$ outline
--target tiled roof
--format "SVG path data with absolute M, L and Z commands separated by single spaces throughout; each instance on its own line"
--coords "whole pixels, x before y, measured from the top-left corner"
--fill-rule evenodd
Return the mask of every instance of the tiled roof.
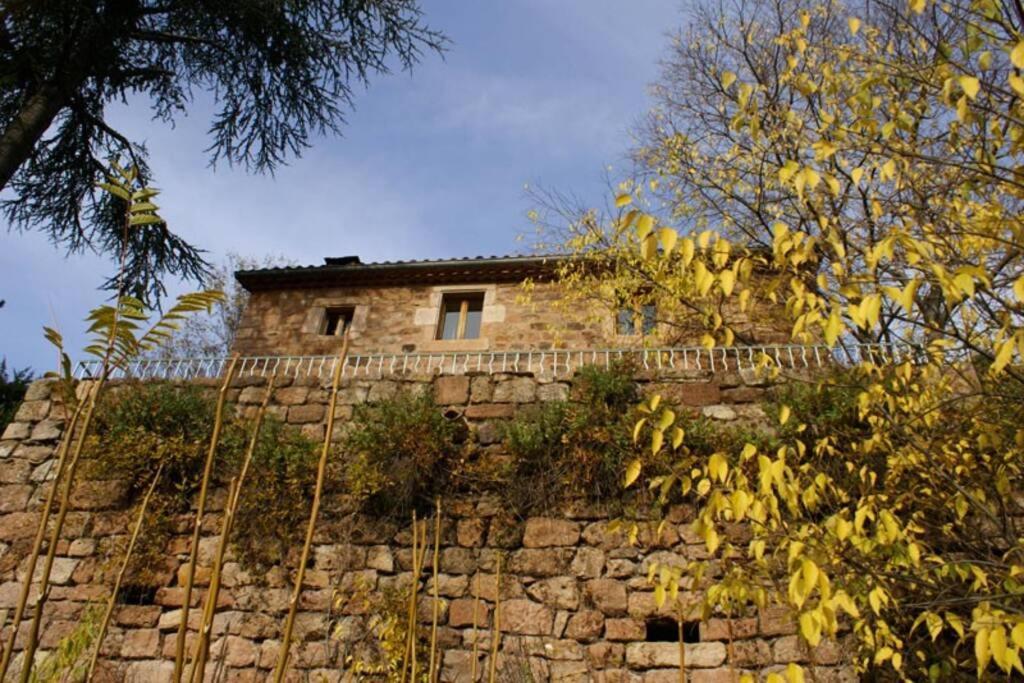
M 331 286 L 416 283 L 431 282 L 440 284 L 478 281 L 485 278 L 492 281 L 505 280 L 517 280 L 549 273 L 554 263 L 564 257 L 556 254 L 541 255 L 518 255 L 462 257 L 447 259 L 404 260 L 363 263 L 353 256 L 327 257 L 323 265 L 291 266 L 237 271 L 234 276 L 247 290 L 270 289 L 300 286 Z

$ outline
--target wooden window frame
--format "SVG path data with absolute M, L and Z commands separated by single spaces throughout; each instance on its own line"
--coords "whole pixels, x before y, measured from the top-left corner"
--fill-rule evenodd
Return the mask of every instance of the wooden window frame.
M 477 337 L 465 337 L 467 323 L 469 315 L 469 306 L 472 300 L 479 301 L 482 327 L 482 317 L 484 305 L 485 292 L 478 290 L 466 291 L 444 292 L 441 297 L 440 308 L 435 334 L 435 341 L 462 341 L 480 339 L 482 334 L 482 329 L 478 331 Z M 454 300 L 459 302 L 459 317 L 454 338 L 445 338 L 444 333 L 446 318 L 450 310 L 449 305 Z

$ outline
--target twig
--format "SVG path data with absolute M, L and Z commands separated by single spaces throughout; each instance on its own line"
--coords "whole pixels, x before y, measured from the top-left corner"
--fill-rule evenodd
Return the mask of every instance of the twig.
M 415 508 L 412 512 L 412 569 L 409 600 L 407 614 L 407 626 L 405 650 L 402 662 L 400 679 L 401 683 L 405 683 L 407 667 L 411 661 L 413 644 L 413 635 L 415 628 L 415 594 L 412 585 L 419 580 L 416 569 L 417 561 L 417 534 L 418 526 Z
M 437 630 L 439 615 L 439 589 L 438 572 L 441 524 L 441 501 L 439 496 L 436 500 L 434 549 L 432 568 L 433 593 L 432 618 L 429 669 L 428 679 L 432 682 L 436 681 L 438 660 L 436 650 Z
M 213 463 L 222 428 L 224 407 L 228 390 L 235 373 L 239 357 L 236 353 L 232 358 L 219 391 L 215 412 L 215 418 L 210 443 L 205 462 L 194 523 L 186 581 L 181 612 L 181 620 L 178 626 L 175 655 L 175 662 L 172 681 L 180 683 L 184 667 L 185 646 L 192 591 L 193 591 L 200 536 Z
M 253 429 L 241 469 L 236 479 L 232 483 L 222 522 L 222 528 L 216 556 L 200 627 L 200 634 L 193 657 L 193 667 L 189 677 L 190 681 L 203 681 L 208 658 L 212 626 L 218 600 L 225 552 L 237 513 L 241 492 L 252 462 L 259 438 L 265 414 L 274 391 L 277 375 L 276 370 L 269 380 L 265 394 L 254 420 Z
M 161 476 L 164 463 L 161 462 L 146 493 L 141 502 L 136 522 L 117 575 L 107 605 L 94 645 L 85 680 L 92 681 L 103 641 L 116 605 L 116 599 L 119 592 L 142 527 L 144 522 L 148 505 Z
M 349 341 L 348 329 L 346 329 L 341 351 L 335 364 L 324 440 L 318 468 L 315 490 L 304 542 L 283 632 L 278 660 L 273 679 L 276 683 L 282 682 L 287 667 L 294 622 L 319 511 L 326 472 L 327 460 L 330 448 L 336 412 L 337 397 L 342 368 L 347 356 Z
M 499 554 L 497 557 L 495 602 L 494 613 L 492 628 L 492 640 L 491 655 L 489 665 L 489 683 L 495 683 L 497 660 L 497 656 L 500 638 L 500 606 L 501 600 L 500 589 L 502 556 Z
M 478 633 L 477 628 L 480 599 L 479 584 L 479 572 L 475 577 L 475 596 L 473 609 L 472 626 L 472 633 L 473 643 L 471 667 L 471 679 L 472 683 L 476 683 L 476 678 L 478 663 Z

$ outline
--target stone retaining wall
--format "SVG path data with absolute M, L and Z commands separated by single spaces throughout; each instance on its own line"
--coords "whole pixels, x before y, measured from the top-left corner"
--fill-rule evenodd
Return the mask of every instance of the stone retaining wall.
M 649 562 L 678 563 L 702 555 L 705 546 L 689 531 L 690 512 L 682 507 L 672 510 L 660 536 L 641 534 L 641 545 L 633 547 L 608 529 L 609 518 L 600 508 L 570 504 L 562 513 L 520 521 L 509 517 L 493 499 L 445 501 L 439 581 L 443 681 L 469 681 L 474 638 L 479 640 L 477 672 L 486 672 L 496 594 L 496 564 L 502 556 L 500 680 L 609 681 L 678 681 L 678 643 L 646 641 L 671 624 L 651 622 L 660 616 L 645 574 Z M 322 520 L 298 615 L 290 681 L 342 680 L 345 663 L 367 651 L 368 606 L 411 582 L 411 530 L 361 516 Z M 46 381 L 33 383 L 14 421 L 0 438 L 0 607 L 7 634 L 22 575 L 65 417 L 63 405 Z M 45 613 L 41 647 L 49 651 L 73 631 L 88 603 L 106 598 L 131 520 L 128 510 L 116 508 L 120 483 L 87 481 L 77 486 L 54 568 L 52 596 Z M 818 682 L 854 680 L 837 643 L 824 644 L 811 654 L 801 646 L 790 621 L 776 609 L 741 618 L 686 625 L 688 681 L 734 682 L 744 670 L 763 676 L 790 662 L 814 662 Z M 261 576 L 254 576 L 234 560 L 225 564 L 221 606 L 215 621 L 209 680 L 264 681 L 274 664 L 290 586 L 288 569 L 278 566 Z M 161 681 L 169 678 L 181 605 L 183 568 L 188 556 L 190 527 L 186 516 L 166 547 L 169 565 L 163 582 L 149 592 L 132 591 L 117 611 L 104 648 L 103 680 Z M 568 398 L 572 382 L 543 380 L 527 375 L 482 375 L 346 382 L 338 403 L 342 427 L 356 403 L 383 398 L 405 389 L 431 392 L 440 408 L 465 418 L 482 446 L 500 450 L 497 425 L 527 404 Z M 759 420 L 764 415 L 757 403 L 765 388 L 754 378 L 738 374 L 688 374 L 640 377 L 644 391 L 660 391 L 668 399 L 719 420 Z M 322 435 L 329 389 L 314 382 L 291 380 L 276 390 L 271 410 L 316 439 Z M 217 489 L 200 548 L 199 585 L 206 586 L 225 492 Z M 263 396 L 263 379 L 237 380 L 229 398 L 240 411 L 252 411 Z M 432 608 L 428 578 L 419 619 L 429 629 Z M 477 629 L 472 623 L 477 594 L 480 598 Z M 194 608 L 189 621 L 195 630 L 201 614 Z M 27 621 L 19 635 L 19 650 L 27 631 Z

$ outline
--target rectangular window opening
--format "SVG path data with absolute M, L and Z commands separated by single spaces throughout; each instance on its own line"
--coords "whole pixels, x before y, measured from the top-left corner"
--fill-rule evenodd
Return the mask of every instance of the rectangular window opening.
M 616 334 L 623 336 L 632 336 L 641 333 L 645 335 L 653 333 L 657 326 L 657 312 L 655 304 L 645 304 L 639 310 L 626 308 L 620 309 L 617 314 L 616 321 Z
M 443 295 L 437 333 L 437 340 L 451 340 L 478 339 L 481 331 L 482 313 L 484 296 L 483 292 L 471 292 L 467 293 L 452 293 Z
M 341 336 L 351 324 L 354 316 L 354 307 L 325 308 L 324 321 L 321 334 L 328 336 Z
M 645 642 L 679 642 L 679 621 L 671 617 L 651 617 L 646 622 Z M 696 621 L 684 621 L 682 625 L 682 637 L 684 643 L 700 643 L 700 623 Z

